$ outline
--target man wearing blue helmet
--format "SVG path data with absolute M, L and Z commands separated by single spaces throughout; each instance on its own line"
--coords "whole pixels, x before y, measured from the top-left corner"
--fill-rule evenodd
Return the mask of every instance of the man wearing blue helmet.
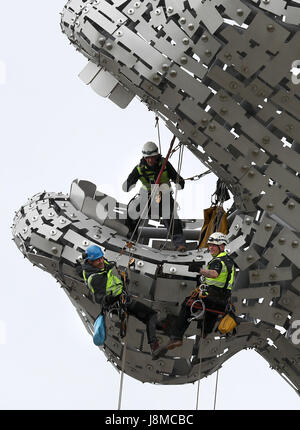
M 101 312 L 108 310 L 113 304 L 121 302 L 121 298 L 124 291 L 123 283 L 119 276 L 114 262 L 109 262 L 104 256 L 102 249 L 98 245 L 93 245 L 88 247 L 86 251 L 84 263 L 77 268 L 78 272 L 83 278 L 90 291 L 92 292 L 96 302 L 101 305 Z M 126 301 L 126 310 L 128 314 L 134 316 L 139 320 L 146 324 L 146 328 L 148 340 L 153 356 L 158 349 L 159 345 L 156 336 L 157 313 L 149 307 L 133 299 L 129 296 Z

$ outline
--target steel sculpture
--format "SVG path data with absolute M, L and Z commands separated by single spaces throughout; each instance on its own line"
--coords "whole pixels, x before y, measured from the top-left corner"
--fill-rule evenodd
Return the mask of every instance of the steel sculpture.
M 170 352 L 166 357 L 152 362 L 143 325 L 133 319 L 129 320 L 125 373 L 141 381 L 164 384 L 181 384 L 195 381 L 216 371 L 227 360 L 242 349 L 253 348 L 299 393 L 300 387 L 300 350 L 297 327 L 300 316 L 300 257 L 299 152 L 300 87 L 296 73 L 291 71 L 300 57 L 300 6 L 298 2 L 278 0 L 147 0 L 143 1 L 117 0 L 69 0 L 62 13 L 61 26 L 71 43 L 90 60 L 79 77 L 100 95 L 125 108 L 135 96 L 164 120 L 165 124 L 192 153 L 227 185 L 234 197 L 234 204 L 230 218 L 230 252 L 240 270 L 233 297 L 241 319 L 236 335 L 228 338 L 211 334 L 203 341 L 201 376 L 198 365 L 192 366 L 189 360 L 197 331 L 195 321 L 190 325 L 183 346 Z M 122 219 L 116 219 L 116 211 L 120 214 L 126 212 L 126 206 L 103 194 L 91 182 L 75 180 L 72 185 L 70 195 L 43 193 L 34 196 L 16 215 L 13 227 L 14 240 L 24 255 L 32 262 L 53 275 L 63 287 L 91 335 L 98 309 L 89 296 L 86 288 L 75 272 L 76 260 L 89 244 L 95 243 L 104 247 L 108 258 L 116 261 L 120 268 L 127 267 L 130 257 L 135 259 L 130 268 L 130 291 L 149 303 L 163 316 L 178 312 L 181 301 L 194 287 L 196 274 L 188 271 L 188 262 L 210 259 L 205 251 L 190 250 L 184 255 L 139 244 L 119 255 L 127 240 L 127 230 Z M 108 334 L 104 353 L 117 369 L 121 368 L 124 346 L 120 340 L 117 320 L 107 318 Z M 186 232 L 200 225 L 196 222 L 185 223 Z

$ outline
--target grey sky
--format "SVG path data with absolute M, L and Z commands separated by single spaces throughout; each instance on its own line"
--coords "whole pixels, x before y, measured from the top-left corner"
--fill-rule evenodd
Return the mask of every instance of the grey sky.
M 1 164 L 1 237 L 2 285 L 0 292 L 0 409 L 117 409 L 120 376 L 106 360 L 104 355 L 94 345 L 64 292 L 50 275 L 34 267 L 24 259 L 11 239 L 10 227 L 14 213 L 29 197 L 43 190 L 68 192 L 73 178 L 86 179 L 96 183 L 99 189 L 126 203 L 136 192 L 122 193 L 121 185 L 140 157 L 141 147 L 146 140 L 157 140 L 157 132 L 154 127 L 154 115 L 136 99 L 123 111 L 107 100 L 100 98 L 76 77 L 88 61 L 72 48 L 60 30 L 59 21 L 64 0 L 43 1 L 39 0 L 7 2 L 0 0 L 1 10 L 0 32 L 1 36 L 0 64 Z M 217 408 L 222 409 L 299 409 L 299 397 L 259 355 L 250 350 L 243 351 L 224 364 L 220 371 Z M 195 409 L 197 385 L 163 387 L 140 383 L 125 375 L 122 405 L 124 409 Z M 204 208 L 210 206 L 210 195 L 215 191 L 215 177 L 209 174 L 201 182 L 189 183 L 180 194 L 180 217 L 185 218 L 202 218 Z M 215 374 L 200 382 L 200 409 L 213 409 Z M 182 174 L 185 178 L 207 170 L 190 154 L 185 152 Z M 163 153 L 167 152 L 171 136 L 161 123 Z M 170 160 L 177 168 L 177 157 Z

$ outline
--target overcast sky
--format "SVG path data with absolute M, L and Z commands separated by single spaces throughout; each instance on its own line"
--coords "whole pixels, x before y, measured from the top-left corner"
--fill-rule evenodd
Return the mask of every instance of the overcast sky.
M 157 140 L 157 132 L 154 126 L 154 115 L 136 99 L 123 111 L 109 101 L 98 96 L 78 79 L 78 75 L 88 61 L 70 46 L 66 37 L 61 33 L 59 22 L 64 0 L 41 1 L 37 0 L 8 2 L 0 0 L 1 9 L 0 24 L 1 46 L 0 50 L 1 178 L 1 239 L 2 283 L 0 293 L 0 409 L 116 409 L 118 405 L 120 375 L 106 360 L 104 355 L 93 344 L 74 308 L 64 292 L 50 275 L 34 267 L 24 258 L 13 243 L 10 228 L 14 214 L 28 198 L 41 191 L 56 191 L 69 192 L 71 182 L 76 178 L 89 180 L 97 184 L 99 189 L 126 203 L 135 193 L 122 193 L 121 185 L 140 158 L 141 146 L 148 140 Z M 299 397 L 281 377 L 255 352 L 250 350 L 241 352 L 224 364 L 219 374 L 217 409 L 299 409 Z M 197 385 L 165 386 L 144 384 L 125 375 L 124 382 L 122 409 L 195 409 Z M 215 191 L 215 176 L 209 175 L 200 182 L 189 182 L 180 194 L 180 217 L 185 218 L 203 218 L 203 208 L 209 207 L 211 194 Z M 215 374 L 200 382 L 200 409 L 213 409 Z M 207 170 L 187 151 L 184 156 L 182 176 L 186 178 Z M 161 123 L 163 153 L 166 154 L 171 138 L 170 134 Z M 171 162 L 177 168 L 177 157 L 172 157 Z

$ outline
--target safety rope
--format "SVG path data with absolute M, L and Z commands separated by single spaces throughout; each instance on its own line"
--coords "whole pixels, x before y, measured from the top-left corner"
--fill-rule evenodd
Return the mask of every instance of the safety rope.
M 157 128 L 158 134 L 158 138 L 159 148 L 160 154 L 162 153 L 161 142 L 160 127 L 159 122 L 159 118 L 157 115 L 155 119 L 156 122 L 155 127 Z
M 118 410 L 122 409 L 121 408 L 121 404 L 123 391 L 123 384 L 125 365 L 126 361 L 127 343 L 127 330 L 126 333 L 124 342 L 122 360 L 121 373 L 120 384 L 119 393 Z M 128 322 L 129 316 L 127 313 L 126 320 L 127 318 L 126 324 L 127 326 Z
M 175 227 L 174 219 L 177 202 L 177 193 L 178 191 L 177 186 L 179 183 L 179 179 L 181 172 L 182 167 L 183 155 L 184 145 L 181 143 L 179 144 L 180 148 L 180 152 L 178 162 L 177 174 L 175 186 L 175 193 L 173 209 L 172 214 L 170 219 L 170 223 L 167 231 L 167 235 L 164 244 L 160 249 L 160 250 L 164 250 L 166 246 L 167 242 L 170 237 L 173 238 L 174 234 L 174 225 Z
M 184 179 L 185 181 L 189 180 L 194 181 L 200 180 L 201 178 L 210 173 L 212 173 L 212 171 L 210 170 L 208 170 L 200 174 L 192 176 L 192 177 Z
M 197 393 L 196 406 L 196 410 L 198 410 L 199 399 L 200 393 L 200 383 L 201 377 L 202 359 L 202 343 L 204 335 L 205 315 L 202 321 L 201 334 L 199 345 L 200 352 L 199 357 L 200 360 L 199 365 L 198 380 Z
M 219 373 L 219 369 L 217 370 L 216 379 L 215 391 L 214 400 L 214 411 L 216 408 L 216 400 L 217 396 L 218 382 Z

